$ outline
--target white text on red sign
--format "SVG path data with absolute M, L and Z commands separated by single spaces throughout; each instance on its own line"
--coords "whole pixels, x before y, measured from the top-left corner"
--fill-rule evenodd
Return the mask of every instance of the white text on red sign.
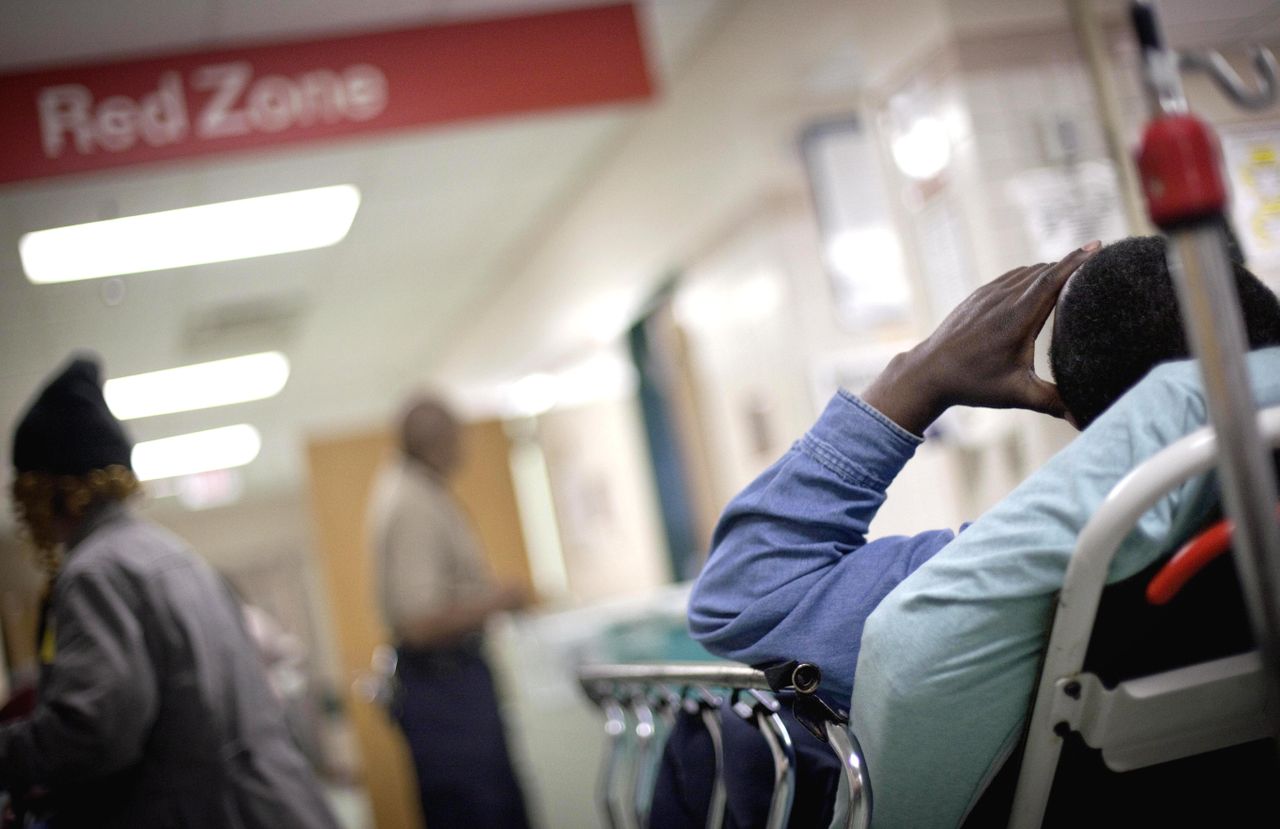
M 340 70 L 316 69 L 293 75 L 272 74 L 255 77 L 253 66 L 246 60 L 198 67 L 183 78 L 176 70 L 160 74 L 156 89 L 137 98 L 117 94 L 98 100 L 85 84 L 66 84 L 41 88 L 37 97 L 43 152 L 47 158 L 58 158 L 69 150 L 85 156 L 101 150 L 112 153 L 127 151 L 140 143 L 157 148 L 189 139 L 209 140 L 261 133 L 270 134 L 318 125 L 369 121 L 383 112 L 388 104 L 388 85 L 384 72 L 369 63 L 354 64 Z M 187 90 L 198 93 L 202 103 L 192 111 Z

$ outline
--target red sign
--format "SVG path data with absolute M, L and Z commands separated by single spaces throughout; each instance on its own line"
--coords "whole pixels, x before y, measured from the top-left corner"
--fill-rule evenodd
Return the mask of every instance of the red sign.
M 177 159 L 503 115 L 644 99 L 652 93 L 635 12 L 630 3 L 510 18 L 455 23 L 368 34 L 66 68 L 0 77 L 0 183 L 170 159 Z

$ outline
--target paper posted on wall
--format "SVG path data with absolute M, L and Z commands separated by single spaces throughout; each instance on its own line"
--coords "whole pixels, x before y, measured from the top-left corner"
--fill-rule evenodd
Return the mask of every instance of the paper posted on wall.
M 1030 170 L 1011 179 L 1007 184 L 1008 195 L 1024 215 L 1024 227 L 1035 257 L 1044 261 L 1055 261 L 1075 247 L 1094 239 L 1109 241 L 1126 236 L 1128 232 L 1116 175 L 1110 161 L 1091 160 L 1055 167 Z
M 1232 186 L 1231 211 L 1232 223 L 1250 268 L 1263 277 L 1280 275 L 1280 122 L 1268 125 L 1221 132 L 1224 159 Z

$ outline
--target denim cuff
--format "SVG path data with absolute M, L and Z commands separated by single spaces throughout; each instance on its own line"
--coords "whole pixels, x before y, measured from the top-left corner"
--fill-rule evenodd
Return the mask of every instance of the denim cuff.
M 842 389 L 829 403 L 819 419 L 798 444 L 798 449 L 851 483 L 886 489 L 924 440 L 905 429 L 855 395 Z

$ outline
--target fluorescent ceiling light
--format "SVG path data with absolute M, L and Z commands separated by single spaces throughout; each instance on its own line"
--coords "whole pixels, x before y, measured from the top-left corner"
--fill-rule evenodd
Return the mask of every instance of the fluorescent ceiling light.
M 107 380 L 104 386 L 104 395 L 109 408 L 118 419 L 127 420 L 163 414 L 209 408 L 268 398 L 278 394 L 287 382 L 290 369 L 288 359 L 281 352 L 265 352 L 255 354 L 174 368 Z
M 535 373 L 516 381 L 509 390 L 509 401 L 512 409 L 520 416 L 534 417 L 550 410 L 556 405 L 559 396 L 558 379 L 553 375 L 542 373 Z
M 146 481 L 232 468 L 246 465 L 257 457 L 261 444 L 259 432 L 251 425 L 240 424 L 139 443 L 133 447 L 131 460 L 134 471 L 139 480 Z
M 828 259 L 846 289 L 852 292 L 853 300 L 867 311 L 875 309 L 898 309 L 910 303 L 911 296 L 901 244 L 897 235 L 888 225 L 876 224 L 841 231 L 832 238 L 827 248 Z
M 951 157 L 951 148 L 945 125 L 939 118 L 923 117 L 917 120 L 904 132 L 895 137 L 891 143 L 891 151 L 896 164 L 905 175 L 918 180 L 929 180 L 940 174 L 947 166 Z
M 347 234 L 360 203 L 360 192 L 354 185 L 338 185 L 140 215 L 31 232 L 20 237 L 19 252 L 28 280 L 37 285 L 153 271 L 325 247 L 341 241 Z

